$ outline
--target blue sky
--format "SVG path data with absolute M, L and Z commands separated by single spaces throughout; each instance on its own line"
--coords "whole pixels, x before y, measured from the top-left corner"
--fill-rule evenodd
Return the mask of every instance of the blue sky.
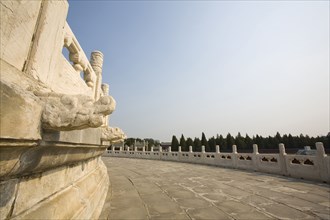
M 225 135 L 229 132 L 233 135 L 247 133 L 251 136 L 257 134 L 265 136 L 274 135 L 278 130 L 281 134 L 290 133 L 296 135 L 301 133 L 313 136 L 327 134 L 329 130 L 329 1 L 144 1 L 69 1 L 69 9 L 68 22 L 88 57 L 92 50 L 101 50 L 104 55 L 103 82 L 110 84 L 110 94 L 117 100 L 117 108 L 110 118 L 110 126 L 122 128 L 129 137 L 153 138 L 168 142 L 173 135 L 179 136 L 183 134 L 187 137 L 200 137 L 203 131 L 209 137 L 219 134 Z

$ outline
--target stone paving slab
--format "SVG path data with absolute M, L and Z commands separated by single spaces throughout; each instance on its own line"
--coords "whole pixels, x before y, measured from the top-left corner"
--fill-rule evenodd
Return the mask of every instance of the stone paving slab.
M 216 219 L 305 219 L 330 219 L 330 186 L 326 184 L 261 173 L 192 164 L 162 161 L 137 159 L 102 157 L 107 167 L 111 185 L 100 219 L 122 220 L 127 219 Z

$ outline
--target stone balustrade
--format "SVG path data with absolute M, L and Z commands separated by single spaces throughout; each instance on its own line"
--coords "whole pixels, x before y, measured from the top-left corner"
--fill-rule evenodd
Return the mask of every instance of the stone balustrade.
M 1 17 L 0 91 L 1 95 L 0 138 L 0 219 L 98 219 L 100 214 L 110 185 L 106 167 L 102 161 L 101 156 L 109 145 L 120 141 L 125 138 L 124 132 L 119 128 L 109 127 L 108 120 L 109 115 L 115 110 L 116 103 L 109 93 L 109 86 L 102 83 L 102 76 L 103 54 L 98 51 L 92 52 L 90 62 L 66 21 L 69 5 L 67 1 L 47 0 L 40 1 L 2 1 L 0 5 Z M 68 59 L 63 53 L 63 49 L 69 51 Z M 81 71 L 85 72 L 83 78 L 79 75 Z
M 191 145 L 188 152 L 182 152 L 180 146 L 178 153 L 170 150 L 166 152 L 161 150 L 159 151 L 124 151 L 112 149 L 107 151 L 103 156 L 136 158 L 183 162 L 219 166 L 229 168 L 241 169 L 281 175 L 311 180 L 326 182 L 330 183 L 330 157 L 325 154 L 324 148 L 321 142 L 316 143 L 317 153 L 316 155 L 289 155 L 285 153 L 285 148 L 283 144 L 279 145 L 280 154 L 259 154 L 257 144 L 253 145 L 253 153 L 241 153 L 237 152 L 237 146 L 233 145 L 231 153 L 224 153 L 220 152 L 220 147 L 216 145 L 216 152 L 205 152 L 203 145 L 202 148 L 202 152 L 193 152 Z

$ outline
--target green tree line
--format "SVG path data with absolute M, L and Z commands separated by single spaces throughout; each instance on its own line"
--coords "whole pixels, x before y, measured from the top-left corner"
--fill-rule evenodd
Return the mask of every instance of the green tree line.
M 281 135 L 278 131 L 275 136 L 264 137 L 260 135 L 256 135 L 251 137 L 247 134 L 243 137 L 239 132 L 236 136 L 232 136 L 229 132 L 226 136 L 218 135 L 214 136 L 208 139 L 207 139 L 203 131 L 201 138 L 196 137 L 193 139 L 189 137 L 185 138 L 183 134 L 181 136 L 179 141 L 175 135 L 172 136 L 171 148 L 173 151 L 177 151 L 180 145 L 182 151 L 189 151 L 189 146 L 192 146 L 194 152 L 201 152 L 201 146 L 205 146 L 205 152 L 215 152 L 216 145 L 219 145 L 221 151 L 228 152 L 232 150 L 232 145 L 236 145 L 238 150 L 248 151 L 253 149 L 253 144 L 257 144 L 259 149 L 278 149 L 279 143 L 283 143 L 287 149 L 292 149 L 303 148 L 304 146 L 308 146 L 315 147 L 315 142 L 322 142 L 325 148 L 330 148 L 330 133 L 326 136 L 309 137 L 308 135 L 304 135 L 294 136 L 290 134 Z

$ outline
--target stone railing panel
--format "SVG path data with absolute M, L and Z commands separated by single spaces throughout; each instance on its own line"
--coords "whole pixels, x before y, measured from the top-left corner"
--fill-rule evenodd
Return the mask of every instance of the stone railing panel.
M 285 160 L 286 158 L 287 170 L 289 175 L 294 177 L 303 178 L 315 179 L 316 180 L 320 178 L 320 174 L 318 169 L 317 158 L 316 156 L 298 155 L 286 155 Z
M 92 52 L 92 62 L 97 69 L 99 74 L 99 79 L 87 57 L 80 45 L 78 41 L 72 31 L 69 25 L 65 22 L 64 31 L 64 44 L 63 46 L 67 48 L 69 52 L 69 60 L 73 63 L 73 67 L 78 75 L 80 76 L 80 72 L 84 72 L 84 79 L 87 85 L 87 86 L 91 88 L 93 92 L 93 96 L 95 99 L 99 98 L 99 93 L 101 90 L 101 84 L 100 80 L 102 80 L 101 76 L 103 60 L 103 54 L 99 52 Z M 97 53 L 101 55 L 101 60 L 93 58 Z
M 260 154 L 256 156 L 257 169 L 260 171 L 264 172 L 268 172 L 272 173 L 281 174 L 281 169 L 279 155 L 277 154 Z
M 230 168 L 235 168 L 281 175 L 326 182 L 330 183 L 329 170 L 330 170 L 329 157 L 324 152 L 324 148 L 322 143 L 316 143 L 318 152 L 317 156 L 297 155 L 287 155 L 283 144 L 279 144 L 280 154 L 259 154 L 257 145 L 253 145 L 254 153 L 241 153 L 237 152 L 237 148 L 234 144 L 232 153 L 221 153 L 217 147 L 216 152 L 205 152 L 202 147 L 202 152 L 192 152 L 191 147 L 189 152 L 181 152 L 179 147 L 179 152 L 168 151 L 166 152 L 159 152 L 147 151 L 143 152 L 131 151 L 120 151 L 115 150 L 107 151 L 104 156 L 124 157 L 150 159 L 184 162 L 190 163 L 212 165 Z
M 55 82 L 49 85 L 52 90 L 57 92 L 58 93 L 63 93 L 73 95 L 81 94 L 89 96 L 94 99 L 92 88 L 88 87 L 84 80 L 83 80 L 77 72 L 72 66 L 69 62 L 64 56 L 63 54 L 59 57 L 58 64 L 61 68 L 61 70 L 53 74 L 55 74 L 54 80 Z
M 233 156 L 235 156 L 231 153 L 218 153 L 216 159 L 217 157 L 216 164 L 216 165 L 221 166 L 233 168 L 234 167 Z
M 239 154 L 235 154 L 236 161 L 237 165 L 236 163 L 237 168 L 252 170 L 254 170 L 253 155 L 254 154 L 248 153 L 237 153 Z

